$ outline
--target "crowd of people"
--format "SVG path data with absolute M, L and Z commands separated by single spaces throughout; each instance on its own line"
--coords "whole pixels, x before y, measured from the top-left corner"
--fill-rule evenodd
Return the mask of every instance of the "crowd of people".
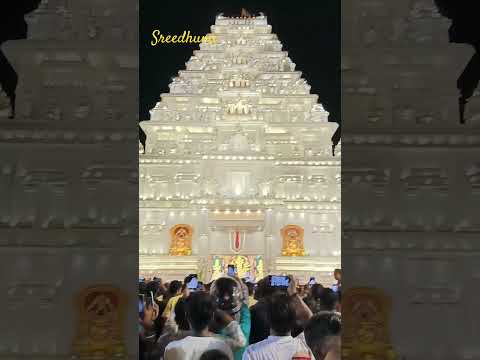
M 208 284 L 204 284 L 198 280 L 195 274 L 189 275 L 182 281 L 163 282 L 160 278 L 140 279 L 139 286 L 139 328 L 140 360 L 324 360 L 340 360 L 341 306 L 341 269 L 336 269 L 334 275 L 337 283 L 327 288 L 313 280 L 303 286 L 292 276 L 268 276 L 256 282 L 229 275 L 223 276 Z

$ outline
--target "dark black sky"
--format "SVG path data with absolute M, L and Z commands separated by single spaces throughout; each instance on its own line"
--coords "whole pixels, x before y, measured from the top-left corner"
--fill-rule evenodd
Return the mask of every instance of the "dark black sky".
M 289 56 L 296 65 L 296 70 L 302 71 L 303 76 L 312 87 L 311 93 L 319 95 L 319 100 L 330 114 L 330 121 L 340 121 L 341 101 L 341 76 L 340 72 L 341 46 L 340 18 L 341 14 L 340 0 L 292 1 L 272 0 L 242 1 L 238 0 L 220 1 L 176 1 L 140 0 L 140 120 L 149 120 L 149 111 L 159 99 L 161 93 L 168 92 L 171 78 L 177 75 L 178 71 L 185 69 L 185 64 L 192 54 L 193 50 L 198 49 L 198 44 L 160 44 L 154 47 L 150 45 L 152 31 L 158 28 L 162 34 L 179 35 L 188 30 L 195 35 L 203 35 L 209 32 L 217 14 L 222 13 L 227 16 L 239 16 L 241 8 L 245 7 L 252 14 L 264 13 L 268 18 L 269 23 L 283 45 L 283 50 L 288 51 Z

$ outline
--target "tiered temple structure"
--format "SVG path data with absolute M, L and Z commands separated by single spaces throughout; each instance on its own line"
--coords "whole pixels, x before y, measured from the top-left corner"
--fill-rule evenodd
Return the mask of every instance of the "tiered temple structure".
M 217 42 L 202 43 L 170 85 L 170 93 L 160 95 L 161 99 L 151 111 L 151 120 L 140 123 L 147 136 L 146 147 L 140 151 L 140 274 L 160 274 L 165 279 L 182 278 L 189 273 L 197 273 L 207 282 L 221 274 L 229 263 L 236 264 L 240 275 L 257 279 L 269 273 L 291 273 L 306 281 L 310 275 L 329 284 L 333 281 L 331 273 L 340 264 L 340 149 L 332 156 L 331 139 L 338 125 L 327 121 L 328 114 L 318 102 L 318 95 L 310 94 L 310 87 L 297 70 L 264 16 L 232 18 L 219 15 L 210 30 Z

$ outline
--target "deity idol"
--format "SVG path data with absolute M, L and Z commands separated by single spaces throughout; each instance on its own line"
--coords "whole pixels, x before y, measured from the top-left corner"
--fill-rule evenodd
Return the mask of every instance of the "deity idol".
M 215 280 L 223 275 L 223 265 L 222 261 L 220 257 L 214 257 L 212 267 L 212 280 Z
M 125 297 L 118 289 L 108 286 L 96 286 L 83 290 L 76 298 L 76 306 L 78 313 L 78 327 L 76 336 L 73 343 L 73 352 L 78 358 L 85 359 L 97 358 L 100 359 L 106 359 L 115 357 L 122 358 L 125 356 L 126 350 L 122 334 L 124 311 Z
M 281 229 L 282 239 L 283 237 L 283 243 L 282 256 L 303 256 L 305 255 L 303 238 L 304 230 L 300 227 L 296 225 L 288 225 Z
M 192 251 L 192 238 L 193 230 L 191 226 L 186 224 L 178 224 L 172 227 L 170 231 L 171 237 L 170 255 L 181 256 L 186 256 L 191 255 Z

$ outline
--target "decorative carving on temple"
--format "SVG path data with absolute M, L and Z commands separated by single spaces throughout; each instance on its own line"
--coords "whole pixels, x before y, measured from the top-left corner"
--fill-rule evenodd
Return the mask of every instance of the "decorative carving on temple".
M 236 152 L 248 152 L 250 149 L 250 144 L 247 136 L 241 133 L 235 133 L 237 134 L 233 135 L 229 142 L 229 147 L 231 151 Z
M 282 256 L 305 256 L 304 243 L 304 229 L 297 225 L 287 225 L 281 229 L 281 233 L 283 241 Z
M 101 359 L 122 358 L 126 357 L 126 349 L 123 337 L 124 319 L 124 312 L 126 301 L 125 295 L 118 289 L 114 287 L 106 285 L 89 287 L 83 290 L 76 296 L 75 305 L 77 312 L 77 329 L 76 336 L 73 342 L 72 352 L 77 358 L 84 359 Z
M 185 79 L 179 77 L 175 77 L 169 85 L 170 91 L 170 93 L 175 94 L 179 94 L 188 93 L 193 91 L 191 82 Z
M 466 169 L 465 173 L 467 180 L 471 187 L 472 191 L 472 193 L 476 194 L 480 194 L 480 163 L 479 163 L 471 165 L 469 168 Z
M 409 195 L 414 195 L 420 191 L 425 190 L 431 190 L 441 194 L 445 194 L 448 192 L 449 180 L 446 169 L 440 168 L 408 168 L 410 169 L 403 170 L 400 179 L 406 190 Z
M 192 241 L 193 229 L 190 225 L 184 224 L 178 224 L 170 229 L 171 241 L 170 250 L 168 254 L 178 256 L 186 256 L 191 255 L 192 251 Z
M 228 82 L 228 87 L 231 88 L 245 88 L 250 86 L 250 80 L 244 78 L 244 77 L 236 75 L 234 75 Z
M 227 104 L 226 111 L 227 114 L 232 115 L 246 115 L 250 114 L 251 110 L 250 107 L 252 106 L 248 104 L 246 104 L 244 100 L 240 100 L 236 103 L 232 104 Z
M 187 61 L 186 68 L 187 70 L 196 71 L 203 70 L 204 66 L 205 68 L 205 63 L 196 56 L 192 56 L 188 62 Z
M 235 56 L 237 57 L 233 57 L 231 61 L 233 65 L 244 65 L 248 64 L 248 58 L 243 56 Z
M 391 300 L 381 290 L 372 288 L 353 288 L 346 291 L 342 303 L 342 311 L 344 324 L 342 331 L 342 359 L 351 360 L 359 360 L 378 359 L 393 360 L 397 358 L 390 342 L 389 327 Z

